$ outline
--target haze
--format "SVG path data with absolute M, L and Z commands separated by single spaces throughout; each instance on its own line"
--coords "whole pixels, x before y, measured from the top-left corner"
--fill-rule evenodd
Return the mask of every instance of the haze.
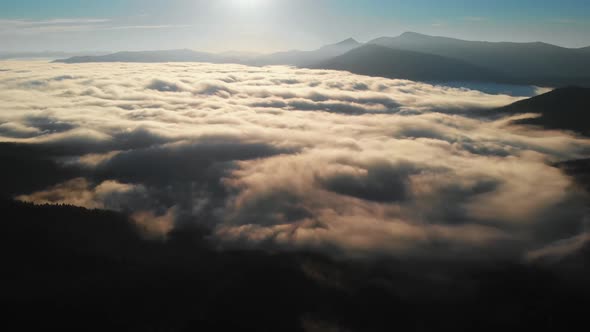
M 82 6 L 79 1 L 71 0 L 43 1 L 0 1 L 0 52 L 45 51 L 109 51 L 189 48 L 204 51 L 231 51 L 270 52 L 295 48 L 307 50 L 350 37 L 366 41 L 385 35 L 392 36 L 408 31 L 473 40 L 504 41 L 541 41 L 568 47 L 590 46 L 589 22 L 590 4 L 583 0 L 566 0 L 557 2 L 548 0 L 492 1 L 450 0 L 445 1 L 425 0 L 412 1 L 388 0 L 357 1 L 353 0 L 173 0 L 85 1 Z

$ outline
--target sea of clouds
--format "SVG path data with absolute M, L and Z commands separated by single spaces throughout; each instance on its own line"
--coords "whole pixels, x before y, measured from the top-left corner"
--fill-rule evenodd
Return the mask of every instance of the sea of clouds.
M 345 72 L 277 67 L 256 67 L 189 63 L 159 64 L 89 64 L 71 65 L 42 62 L 0 62 L 0 141 L 28 143 L 46 150 L 65 167 L 78 169 L 71 178 L 38 191 L 18 195 L 18 199 L 40 203 L 66 203 L 92 208 L 106 208 L 128 212 L 148 236 L 162 238 L 173 228 L 196 224 L 210 228 L 218 246 L 311 250 L 352 257 L 380 256 L 467 259 L 514 257 L 533 259 L 567 253 L 587 240 L 587 195 L 553 163 L 590 156 L 590 140 L 566 132 L 514 125 L 510 117 L 492 120 L 476 117 L 484 110 L 506 105 L 520 98 L 407 81 L 354 75 Z

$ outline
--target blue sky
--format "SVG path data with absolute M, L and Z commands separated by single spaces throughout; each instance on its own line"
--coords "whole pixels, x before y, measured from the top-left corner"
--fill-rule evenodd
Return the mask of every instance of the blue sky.
M 394 36 L 406 31 L 411 31 L 476 40 L 505 41 L 543 41 L 569 47 L 590 46 L 590 0 L 497 0 L 493 1 L 439 0 L 182 0 L 0 0 L 0 51 L 31 51 L 52 50 L 75 51 L 101 51 L 182 48 L 216 51 L 231 50 L 258 51 L 264 52 L 292 48 L 309 49 L 350 37 L 365 41 L 382 36 Z

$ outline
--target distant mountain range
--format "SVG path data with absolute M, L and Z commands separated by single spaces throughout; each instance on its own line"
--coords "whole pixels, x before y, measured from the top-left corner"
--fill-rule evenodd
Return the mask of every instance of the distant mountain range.
M 362 44 L 352 38 L 311 51 L 291 51 L 262 55 L 228 52 L 219 54 L 182 50 L 135 52 L 123 52 L 102 56 L 79 56 L 57 61 L 67 63 L 104 62 L 191 62 L 236 63 L 259 66 L 270 65 L 290 65 L 302 67 L 343 70 L 366 75 L 408 79 L 421 81 L 452 82 L 460 81 L 501 83 L 561 87 L 573 85 L 590 87 L 590 47 L 574 49 L 561 47 L 539 42 L 527 43 L 466 41 L 452 38 L 430 36 L 412 32 L 408 32 L 396 37 L 382 37 Z
M 25 59 L 57 59 L 67 57 L 71 57 L 85 55 L 89 55 L 88 53 L 76 52 L 59 52 L 46 51 L 42 52 L 0 52 L 0 60 Z M 103 55 L 105 53 L 98 52 L 89 54 L 95 56 L 99 55 Z
M 539 42 L 529 43 L 495 42 L 468 41 L 444 37 L 435 37 L 411 32 L 407 32 L 397 37 L 384 37 L 373 40 L 368 43 L 397 49 L 438 55 L 465 61 L 474 65 L 485 67 L 510 76 L 514 83 L 556 86 L 590 84 L 590 58 L 588 49 L 570 49 Z
M 116 62 L 138 62 L 142 63 L 159 62 L 198 62 L 221 63 L 235 63 L 260 66 L 271 65 L 291 65 L 305 67 L 310 66 L 345 53 L 363 45 L 351 38 L 338 43 L 324 46 L 319 49 L 312 51 L 301 51 L 295 50 L 264 55 L 259 55 L 250 53 L 232 52 L 216 53 L 199 52 L 187 49 L 177 50 L 122 52 L 100 56 L 77 56 L 65 59 L 58 60 L 55 62 L 70 63 Z
M 107 55 L 91 56 L 76 56 L 65 59 L 56 60 L 55 62 L 70 63 L 84 63 L 107 62 L 136 62 L 143 63 L 166 62 L 203 62 L 220 63 L 239 62 L 238 58 L 226 55 L 221 55 L 203 52 L 199 52 L 187 49 L 179 50 L 144 51 L 138 52 L 119 52 Z
M 293 65 L 303 67 L 307 67 L 312 66 L 329 59 L 346 53 L 358 47 L 362 46 L 362 44 L 352 38 L 350 38 L 335 44 L 327 45 L 313 51 L 295 51 L 281 52 L 268 55 L 264 55 L 257 58 L 250 62 L 246 61 L 248 64 L 259 65 Z

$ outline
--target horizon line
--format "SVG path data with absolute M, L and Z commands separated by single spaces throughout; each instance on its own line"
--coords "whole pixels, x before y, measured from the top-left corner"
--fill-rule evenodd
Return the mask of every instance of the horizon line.
M 362 45 L 381 38 L 398 38 L 408 34 L 412 34 L 436 38 L 445 38 L 469 42 L 499 43 L 514 44 L 535 44 L 539 43 L 565 49 L 578 50 L 589 48 L 590 45 L 578 47 L 568 47 L 539 40 L 533 41 L 514 41 L 498 40 L 500 41 L 488 40 L 464 39 L 452 36 L 444 35 L 432 35 L 409 30 L 397 35 L 384 35 L 372 38 L 367 41 L 361 41 L 357 38 L 351 36 L 338 41 L 319 45 L 312 49 L 299 49 L 295 48 L 289 49 L 278 49 L 271 51 L 260 51 L 233 49 L 215 50 L 205 50 L 196 48 L 186 47 L 155 49 L 141 49 L 133 50 L 129 49 L 109 50 L 88 49 L 74 50 L 48 50 L 48 49 L 36 51 L 26 50 L 11 51 L 5 52 L 0 51 L 1 55 L 15 55 L 21 53 L 34 55 L 46 53 L 64 53 L 69 55 L 74 54 L 87 53 L 93 53 L 110 54 L 124 52 L 139 52 L 162 51 L 169 51 L 188 50 L 219 55 L 225 53 L 251 53 L 251 55 L 266 55 L 285 52 L 304 52 L 316 50 L 326 46 L 335 45 L 345 41 L 352 40 Z

